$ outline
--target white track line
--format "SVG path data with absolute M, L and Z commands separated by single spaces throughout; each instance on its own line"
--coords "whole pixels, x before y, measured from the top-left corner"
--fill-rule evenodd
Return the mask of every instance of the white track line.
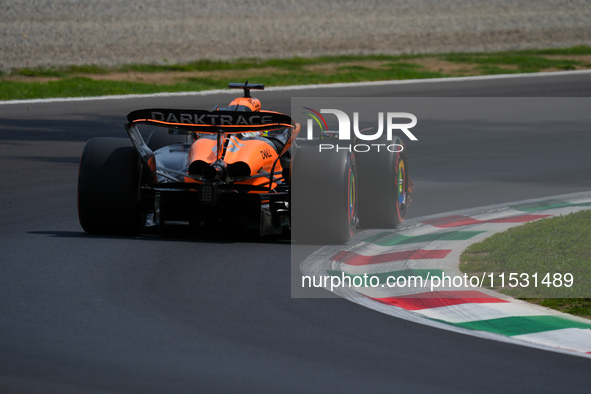
M 320 89 L 339 88 L 352 88 L 378 86 L 399 85 L 430 83 L 455 82 L 489 80 L 523 78 L 533 78 L 553 76 L 578 75 L 582 75 L 591 74 L 591 70 L 577 70 L 573 71 L 541 72 L 537 73 L 507 74 L 461 77 L 418 79 L 345 83 L 306 85 L 300 85 L 266 88 L 265 91 L 290 91 Z M 177 97 L 192 96 L 206 96 L 218 94 L 233 94 L 236 90 L 225 89 L 221 90 L 211 90 L 191 92 L 159 93 L 141 95 L 137 94 L 82 97 L 18 100 L 0 101 L 0 105 L 27 104 L 52 103 L 86 101 L 117 100 L 126 99 L 155 98 Z

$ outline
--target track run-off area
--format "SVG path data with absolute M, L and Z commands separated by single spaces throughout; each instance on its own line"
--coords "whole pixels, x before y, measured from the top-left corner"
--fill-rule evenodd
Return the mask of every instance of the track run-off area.
M 307 282 L 327 280 L 326 289 L 361 305 L 399 318 L 471 335 L 528 346 L 534 346 L 549 350 L 591 357 L 591 321 L 528 303 L 487 289 L 487 285 L 506 281 L 509 287 L 509 276 L 500 276 L 492 272 L 484 272 L 481 276 L 465 275 L 459 269 L 460 256 L 466 247 L 512 227 L 529 222 L 591 208 L 591 193 L 577 193 L 550 198 L 527 200 L 501 206 L 488 206 L 424 217 L 408 221 L 394 231 L 367 230 L 356 234 L 355 239 L 346 245 L 327 246 L 313 253 L 301 265 Z M 574 277 L 571 273 L 567 284 L 562 274 L 546 273 L 534 278 L 527 273 L 518 273 L 515 277 L 519 286 L 520 275 L 527 275 L 527 286 L 543 289 L 555 284 L 565 288 L 573 285 Z M 542 284 L 545 276 L 548 286 Z
M 319 248 L 310 245 L 293 253 L 289 240 L 271 239 L 252 240 L 187 237 L 182 230 L 165 237 L 149 234 L 136 237 L 97 237 L 84 234 L 77 221 L 76 186 L 79 156 L 86 140 L 100 136 L 126 136 L 123 126 L 126 114 L 136 109 L 153 107 L 204 108 L 227 104 L 236 92 L 217 91 L 208 93 L 0 103 L 0 178 L 4 187 L 0 197 L 0 312 L 0 388 L 4 391 L 33 392 L 144 392 L 246 391 L 250 392 L 355 391 L 484 392 L 512 391 L 543 392 L 588 392 L 590 359 L 468 335 L 379 313 L 320 289 L 315 297 L 299 298 L 292 286 L 302 261 Z M 419 134 L 419 142 L 408 146 L 410 171 L 415 185 L 414 200 L 408 212 L 408 222 L 449 212 L 591 190 L 591 135 L 586 128 L 562 128 L 545 113 L 535 129 L 499 129 L 489 133 L 478 132 L 468 120 L 457 127 Z M 571 72 L 530 75 L 271 89 L 256 94 L 265 108 L 289 113 L 291 97 L 374 98 L 378 97 L 443 98 L 550 98 L 555 99 L 557 119 L 572 108 L 586 106 L 591 95 L 591 72 Z

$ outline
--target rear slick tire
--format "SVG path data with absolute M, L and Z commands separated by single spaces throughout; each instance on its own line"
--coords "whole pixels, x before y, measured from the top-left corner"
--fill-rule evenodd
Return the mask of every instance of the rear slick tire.
M 95 138 L 88 141 L 83 150 L 80 162 L 78 182 L 78 214 L 80 223 L 85 232 L 92 234 L 117 235 L 135 235 L 140 231 L 143 225 L 141 210 L 138 200 L 141 166 L 136 152 L 129 140 L 121 138 Z
M 348 242 L 354 234 L 357 223 L 357 167 L 354 155 L 347 151 L 333 152 L 319 152 L 317 146 L 305 146 L 297 149 L 292 160 L 292 209 L 291 213 L 292 223 L 292 236 L 298 243 L 325 244 L 339 244 Z

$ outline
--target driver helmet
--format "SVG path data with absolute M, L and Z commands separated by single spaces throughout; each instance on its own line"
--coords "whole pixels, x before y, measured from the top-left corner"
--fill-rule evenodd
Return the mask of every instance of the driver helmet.
M 229 111 L 236 111 L 255 112 L 261 110 L 261 105 L 259 100 L 255 98 L 249 97 L 242 97 L 233 100 L 226 109 Z

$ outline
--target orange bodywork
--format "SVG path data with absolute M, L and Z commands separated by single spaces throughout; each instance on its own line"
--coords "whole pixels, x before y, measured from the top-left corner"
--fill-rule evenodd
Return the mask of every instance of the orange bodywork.
M 235 135 L 228 136 L 224 144 L 223 160 L 228 167 L 237 164 L 247 165 L 250 170 L 248 174 L 244 173 L 243 176 L 268 175 L 272 171 L 281 173 L 282 169 L 280 162 L 277 160 L 279 155 L 273 146 L 269 143 L 262 139 L 249 138 L 245 139 L 240 139 Z M 188 154 L 188 162 L 190 164 L 196 161 L 200 161 L 210 164 L 214 163 L 217 159 L 217 144 L 216 139 L 212 138 L 203 137 L 196 140 L 192 145 Z M 242 184 L 268 186 L 269 176 L 259 177 L 241 180 L 237 180 L 235 184 Z M 186 177 L 185 182 L 199 182 L 199 181 Z M 276 187 L 275 182 L 271 187 Z

